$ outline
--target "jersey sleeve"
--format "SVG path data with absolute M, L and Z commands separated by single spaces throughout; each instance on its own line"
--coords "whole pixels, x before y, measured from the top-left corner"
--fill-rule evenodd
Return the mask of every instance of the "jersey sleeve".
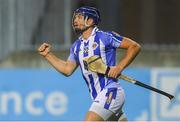
M 110 33 L 109 42 L 111 43 L 109 43 L 112 47 L 117 48 L 120 46 L 123 39 L 123 36 L 121 36 L 115 32 L 108 32 Z
M 77 62 L 77 59 L 75 53 L 75 44 L 73 44 L 70 49 L 70 53 L 68 59 L 68 60 Z

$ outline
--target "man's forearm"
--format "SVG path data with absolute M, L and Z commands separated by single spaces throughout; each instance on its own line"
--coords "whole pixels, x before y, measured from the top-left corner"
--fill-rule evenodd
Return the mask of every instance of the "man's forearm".
M 45 58 L 57 71 L 67 76 L 69 75 L 69 74 L 66 69 L 67 62 L 60 59 L 56 57 L 53 53 L 50 53 L 46 55 Z

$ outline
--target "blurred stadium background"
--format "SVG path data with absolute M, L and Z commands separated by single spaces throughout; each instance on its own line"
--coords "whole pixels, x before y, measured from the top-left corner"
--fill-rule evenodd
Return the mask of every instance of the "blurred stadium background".
M 69 49 L 76 36 L 73 32 L 71 25 L 71 20 L 73 12 L 76 8 L 85 5 L 95 6 L 100 10 L 102 21 L 100 24 L 100 28 L 107 31 L 112 30 L 117 32 L 121 35 L 131 38 L 141 44 L 142 50 L 133 63 L 127 69 L 125 73 L 142 81 L 169 92 L 177 96 L 176 102 L 171 103 L 165 98 L 156 94 L 138 87 L 134 86 L 122 81 L 122 83 L 127 93 L 127 98 L 124 110 L 130 121 L 141 120 L 148 121 L 157 120 L 173 120 L 177 121 L 180 120 L 180 31 L 180 0 L 91 0 L 0 0 L 0 88 L 0 120 L 83 120 L 85 113 L 89 108 L 90 102 L 88 91 L 83 81 L 79 69 L 72 77 L 67 78 L 56 72 L 36 51 L 38 46 L 45 41 L 52 44 L 53 52 L 59 57 L 63 59 L 67 58 L 69 54 Z M 120 52 L 117 58 L 119 60 L 122 56 Z

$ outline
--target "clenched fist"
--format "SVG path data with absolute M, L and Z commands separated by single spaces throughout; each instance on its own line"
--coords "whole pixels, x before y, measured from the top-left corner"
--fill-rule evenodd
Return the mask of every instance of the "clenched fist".
M 45 57 L 50 51 L 51 49 L 51 45 L 46 43 L 43 43 L 38 49 L 39 54 Z

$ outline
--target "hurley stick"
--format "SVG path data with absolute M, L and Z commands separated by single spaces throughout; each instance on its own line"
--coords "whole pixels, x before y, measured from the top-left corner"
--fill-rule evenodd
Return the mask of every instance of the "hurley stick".
M 110 69 L 110 67 L 104 64 L 104 63 L 101 58 L 102 57 L 96 56 L 91 56 L 91 57 L 84 60 L 84 64 L 86 69 L 91 71 L 94 72 L 106 75 L 107 76 Z M 129 82 L 145 88 L 153 91 L 163 95 L 167 97 L 171 100 L 175 97 L 174 96 L 170 94 L 158 89 L 143 83 L 128 76 L 121 74 L 118 77 L 118 79 L 122 79 Z

